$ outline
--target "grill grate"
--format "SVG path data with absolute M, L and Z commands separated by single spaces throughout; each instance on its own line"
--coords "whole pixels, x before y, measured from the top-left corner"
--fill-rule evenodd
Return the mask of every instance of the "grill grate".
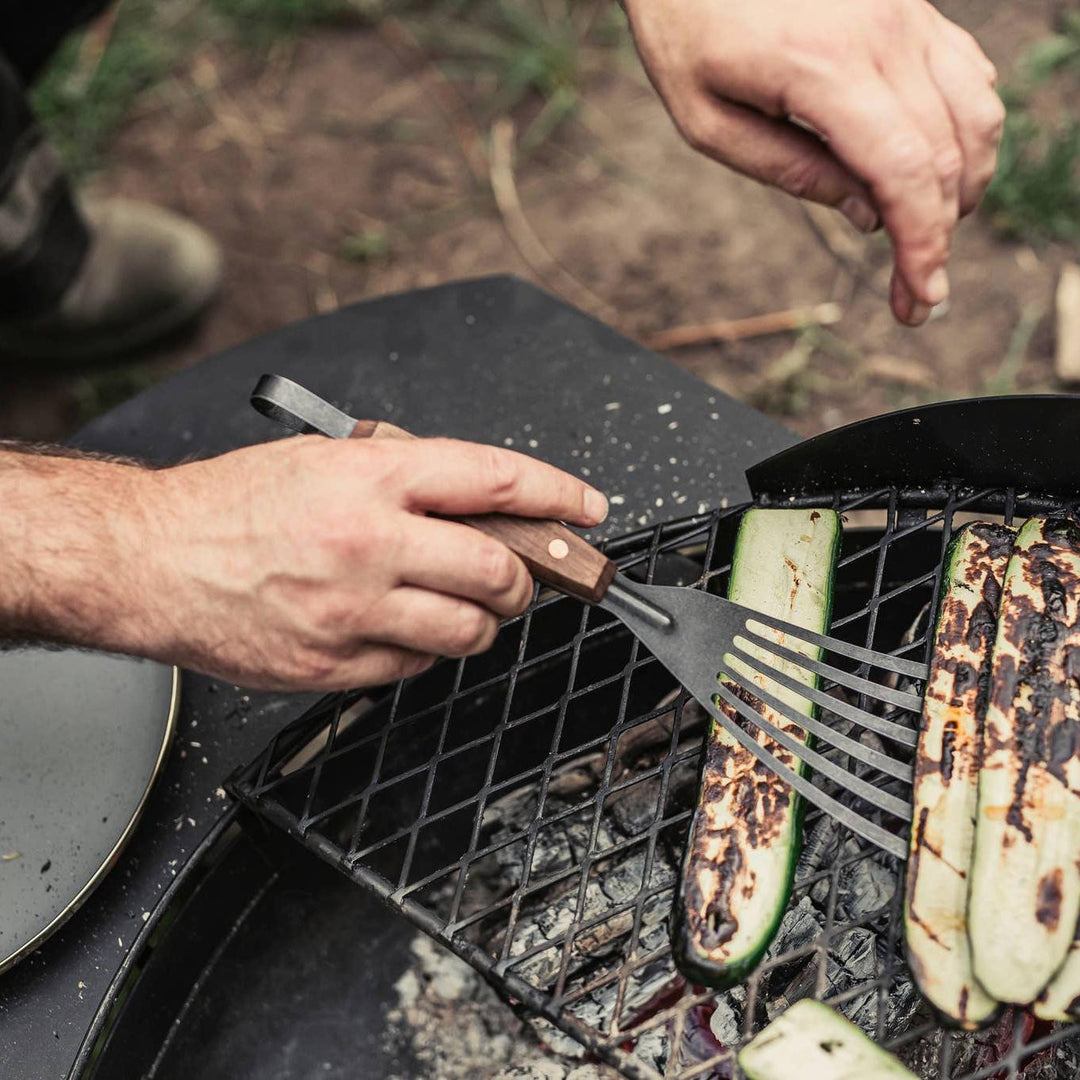
M 493 649 L 482 656 L 447 662 L 372 698 L 359 691 L 328 696 L 277 735 L 257 759 L 234 775 L 229 786 L 239 800 L 387 902 L 481 971 L 507 998 L 540 1021 L 545 1042 L 558 1049 L 564 1032 L 631 1078 L 739 1077 L 733 1053 L 788 1004 L 811 993 L 842 1010 L 926 1080 L 1021 1080 L 1078 1075 L 1080 1025 L 1035 1025 L 1025 1013 L 1008 1011 L 996 1026 L 975 1036 L 945 1032 L 919 1001 L 903 962 L 900 911 L 902 867 L 810 807 L 793 897 L 772 950 L 744 984 L 722 994 L 689 985 L 674 972 L 668 940 L 668 920 L 694 800 L 704 715 L 659 664 L 608 613 L 544 592 L 524 615 L 504 625 Z M 846 515 L 832 631 L 875 649 L 896 649 L 906 632 L 912 656 L 925 655 L 945 544 L 964 514 L 1012 517 L 1077 507 L 1008 490 L 884 490 L 786 500 L 784 505 L 834 506 Z M 723 591 L 741 506 L 648 529 L 607 545 L 607 551 L 632 576 Z

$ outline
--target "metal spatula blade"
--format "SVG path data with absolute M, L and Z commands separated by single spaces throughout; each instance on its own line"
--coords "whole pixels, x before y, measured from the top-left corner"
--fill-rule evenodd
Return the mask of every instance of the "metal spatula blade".
M 838 716 L 900 744 L 913 747 L 918 736 L 914 729 L 858 708 L 792 678 L 737 646 L 744 639 L 810 670 L 810 665 L 842 686 L 866 681 L 748 632 L 747 625 L 770 626 L 806 641 L 810 646 L 827 648 L 834 640 L 767 617 L 725 599 L 693 589 L 639 584 L 618 573 L 599 606 L 616 614 L 632 632 L 737 741 L 808 800 L 884 850 L 900 858 L 906 857 L 907 840 L 846 805 L 789 767 L 751 733 L 755 727 L 816 772 L 904 824 L 911 820 L 911 804 L 813 749 L 766 718 L 760 709 L 766 708 L 865 765 L 910 784 L 914 773 L 910 764 L 852 738 L 824 722 L 805 715 L 796 707 L 755 683 L 743 683 L 722 658 L 735 656 L 769 681 Z M 926 677 L 926 665 L 836 642 L 846 656 L 918 679 Z M 879 691 L 889 691 L 889 704 L 919 713 L 922 704 L 920 696 L 872 684 Z M 734 710 L 751 730 L 734 721 L 721 703 Z M 721 668 L 736 688 L 718 681 Z M 669 616 L 672 623 L 664 625 L 655 612 Z
M 906 839 L 834 797 L 779 759 L 770 744 L 788 752 L 874 809 L 894 818 L 902 830 L 911 818 L 911 802 L 812 748 L 786 728 L 789 724 L 817 737 L 854 761 L 909 785 L 913 768 L 901 758 L 862 743 L 824 721 L 805 715 L 795 697 L 903 747 L 915 746 L 915 728 L 836 698 L 787 673 L 796 669 L 825 679 L 891 711 L 921 712 L 921 696 L 887 686 L 804 654 L 825 651 L 855 662 L 861 669 L 876 668 L 925 683 L 928 666 L 812 632 L 694 588 L 643 585 L 621 574 L 610 560 L 560 523 L 492 514 L 459 519 L 506 543 L 541 581 L 613 613 L 743 747 L 810 801 L 877 846 L 901 859 L 907 855 Z M 357 421 L 290 380 L 274 375 L 262 376 L 252 395 L 252 404 L 265 415 L 296 430 L 342 438 L 414 438 L 406 432 L 382 421 Z M 785 722 L 782 729 L 764 714 L 765 710 Z M 787 672 L 775 665 L 785 661 Z

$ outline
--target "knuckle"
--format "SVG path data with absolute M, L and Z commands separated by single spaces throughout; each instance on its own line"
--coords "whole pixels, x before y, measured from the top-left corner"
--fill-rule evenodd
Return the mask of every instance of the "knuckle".
M 933 172 L 933 164 L 931 152 L 925 142 L 914 135 L 902 134 L 888 140 L 883 149 L 883 160 L 888 163 L 888 170 L 894 179 L 894 183 L 906 183 L 925 180 Z M 886 188 L 892 186 L 886 181 Z
M 332 644 L 341 637 L 352 620 L 354 608 L 344 597 L 332 595 L 323 597 L 317 601 L 309 615 L 310 624 L 317 633 L 321 641 Z
M 874 0 L 868 6 L 867 16 L 871 27 L 881 33 L 891 36 L 896 34 L 904 28 L 905 22 L 905 6 L 893 0 Z
M 486 487 L 492 497 L 499 503 L 509 502 L 517 492 L 520 481 L 520 472 L 518 464 L 513 455 L 494 447 L 484 447 L 481 451 L 481 459 L 480 466 Z
M 708 114 L 704 109 L 693 108 L 683 111 L 674 118 L 676 126 L 685 142 L 696 152 L 707 155 L 714 150 L 714 135 Z
M 467 655 L 484 650 L 493 641 L 496 624 L 494 618 L 476 605 L 465 603 L 461 603 L 447 629 L 447 644 L 451 655 Z
M 814 194 L 819 178 L 819 172 L 816 162 L 809 158 L 799 157 L 785 163 L 773 179 L 775 186 L 797 198 L 806 198 Z
M 958 182 L 963 173 L 964 161 L 960 148 L 954 144 L 938 150 L 934 160 L 935 170 L 938 176 L 944 181 L 952 183 Z
M 907 256 L 910 263 L 929 268 L 935 268 L 942 265 L 947 261 L 950 247 L 948 231 L 937 231 L 912 238 L 907 245 Z
M 329 514 L 321 524 L 318 542 L 331 558 L 338 562 L 366 562 L 389 542 L 386 525 L 374 516 L 363 519 L 341 507 Z
M 502 544 L 493 541 L 481 544 L 477 555 L 479 576 L 494 593 L 501 593 L 509 591 L 517 581 L 518 573 L 515 556 Z
M 988 141 L 995 142 L 1000 138 L 1006 118 L 1006 107 L 997 94 L 988 96 L 984 104 L 980 104 L 976 112 L 973 123 L 977 131 Z
M 520 593 L 515 599 L 512 605 L 512 614 L 517 615 L 523 613 L 529 606 L 533 599 L 534 593 L 534 585 L 531 579 L 526 576 L 525 580 L 523 581 Z
M 426 654 L 408 653 L 402 653 L 390 663 L 387 678 L 392 680 L 403 679 L 419 674 L 432 666 L 437 658 Z

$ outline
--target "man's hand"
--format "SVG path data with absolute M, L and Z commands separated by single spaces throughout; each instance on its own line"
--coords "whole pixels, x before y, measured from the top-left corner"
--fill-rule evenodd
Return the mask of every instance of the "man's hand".
M 329 689 L 385 682 L 429 667 L 437 655 L 461 656 L 484 651 L 494 639 L 499 618 L 523 611 L 531 596 L 532 582 L 522 562 L 502 544 L 464 525 L 426 516 L 426 511 L 453 515 L 500 511 L 594 526 L 607 514 L 604 496 L 564 472 L 511 451 L 444 439 L 397 441 L 333 441 L 309 435 L 158 471 L 96 461 L 0 453 L 0 633 L 72 642 L 166 660 L 254 688 Z
M 976 208 L 993 174 L 1005 111 L 994 89 L 996 71 L 973 38 L 922 0 L 822 0 L 795 4 L 789 0 L 625 0 L 638 48 L 647 71 L 681 132 L 696 149 L 739 171 L 797 196 L 836 207 L 864 232 L 884 223 L 895 250 L 890 304 L 898 320 L 918 326 L 949 293 L 945 267 L 957 218 Z

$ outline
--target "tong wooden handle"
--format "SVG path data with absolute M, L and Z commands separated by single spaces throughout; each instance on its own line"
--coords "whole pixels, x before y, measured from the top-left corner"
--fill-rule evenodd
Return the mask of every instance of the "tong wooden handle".
M 564 592 L 591 603 L 597 603 L 604 595 L 616 572 L 615 564 L 560 522 L 498 514 L 458 516 L 452 519 L 472 527 L 502 542 L 520 557 L 534 577 Z M 403 429 L 384 421 L 358 420 L 350 438 L 385 438 L 412 439 L 417 437 Z

